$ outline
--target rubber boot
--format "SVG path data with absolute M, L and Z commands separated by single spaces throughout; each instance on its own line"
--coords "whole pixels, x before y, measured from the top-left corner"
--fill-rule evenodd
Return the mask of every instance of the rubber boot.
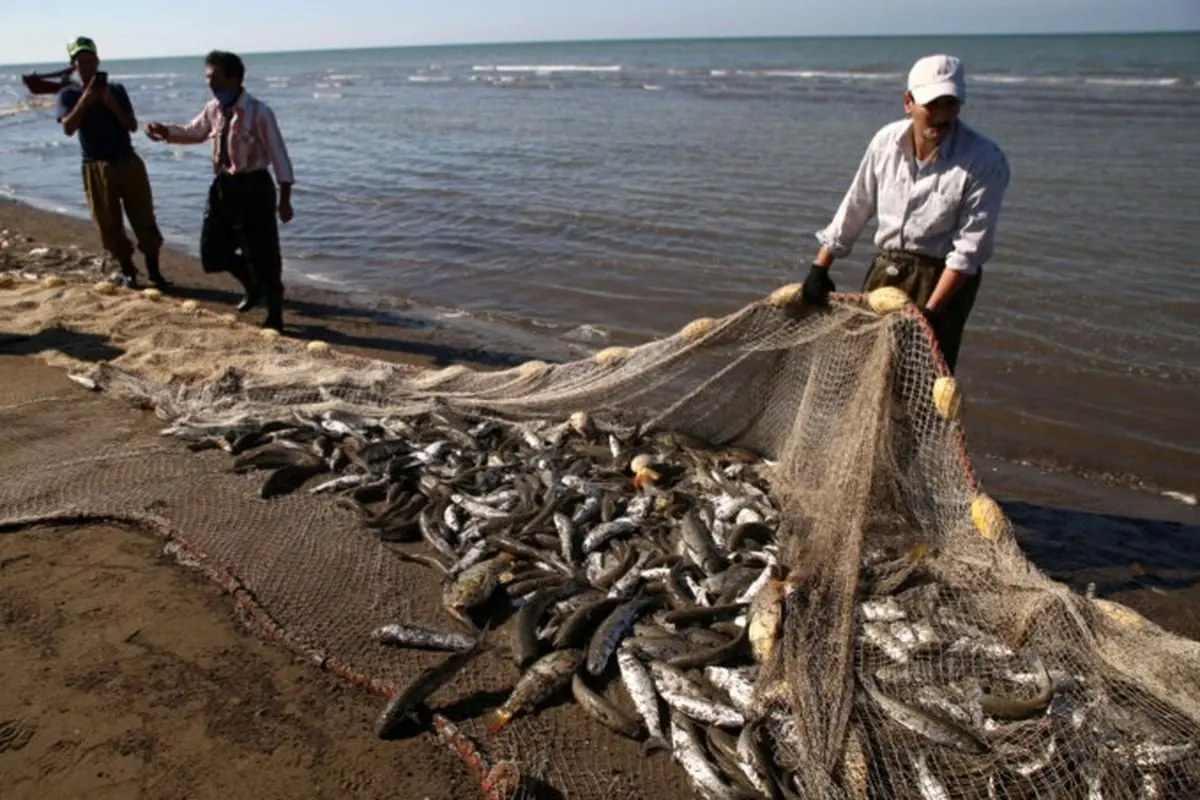
M 262 290 L 251 275 L 243 256 L 238 255 L 228 269 L 229 273 L 242 284 L 244 291 L 243 297 L 235 308 L 239 312 L 245 312 L 257 306 L 262 294 Z
M 132 289 L 137 288 L 137 271 L 131 257 L 119 261 L 120 272 L 122 276 L 120 282 L 124 286 Z
M 283 292 L 281 286 L 276 288 L 268 289 L 266 293 L 267 315 L 262 325 L 263 328 L 270 328 L 282 333 L 283 324 L 282 319 L 282 308 Z
M 236 307 L 237 312 L 244 312 L 252 309 L 256 307 L 261 297 L 261 292 L 255 287 L 247 287 L 245 292 Z
M 147 272 L 149 279 L 154 286 L 161 289 L 170 286 L 170 282 L 160 273 L 159 260 L 157 255 L 151 256 L 147 254 L 144 258 Z

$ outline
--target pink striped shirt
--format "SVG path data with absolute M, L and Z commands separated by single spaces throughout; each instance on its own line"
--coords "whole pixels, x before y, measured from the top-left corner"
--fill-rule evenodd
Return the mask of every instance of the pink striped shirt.
M 234 174 L 272 167 L 278 184 L 289 184 L 295 182 L 291 162 L 274 114 L 269 106 L 243 90 L 233 107 L 228 146 L 230 165 L 225 171 Z M 167 142 L 175 144 L 198 144 L 210 138 L 213 142 L 212 155 L 214 173 L 219 173 L 220 133 L 224 124 L 224 113 L 218 100 L 214 98 L 208 102 L 196 118 L 186 125 L 167 125 Z

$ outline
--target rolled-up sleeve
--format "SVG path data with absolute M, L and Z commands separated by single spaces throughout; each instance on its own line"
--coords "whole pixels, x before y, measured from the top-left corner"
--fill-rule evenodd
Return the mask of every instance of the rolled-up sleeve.
M 1010 169 L 1006 158 L 998 148 L 993 148 L 972 172 L 958 217 L 957 231 L 953 239 L 952 250 L 946 258 L 946 268 L 969 275 L 977 273 L 994 254 L 995 238 L 1002 201 L 1010 180 Z
M 215 107 L 210 104 L 205 106 L 193 120 L 185 125 L 167 125 L 167 142 L 173 144 L 198 144 L 208 140 L 213 130 L 212 120 Z
M 816 237 L 822 246 L 826 247 L 834 258 L 843 258 L 850 255 L 856 242 L 875 213 L 877 189 L 875 166 L 877 141 L 872 141 L 860 162 L 857 172 L 832 221 L 828 226 L 817 233 Z

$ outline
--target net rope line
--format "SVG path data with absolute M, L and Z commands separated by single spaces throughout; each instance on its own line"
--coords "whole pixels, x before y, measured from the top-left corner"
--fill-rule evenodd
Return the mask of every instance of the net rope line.
M 109 333 L 115 345 L 154 335 L 151 317 L 186 330 L 189 321 L 227 327 L 266 360 L 250 362 L 252 366 L 279 366 L 279 381 L 251 382 L 234 393 L 247 397 L 280 389 L 295 393 L 288 376 L 303 376 L 306 361 L 340 369 L 340 374 L 371 377 L 345 391 L 365 393 L 350 404 L 383 407 L 399 398 L 373 395 L 401 389 L 415 407 L 449 398 L 471 407 L 536 416 L 553 411 L 564 402 L 555 387 L 578 400 L 602 392 L 641 397 L 653 390 L 638 386 L 641 376 L 650 369 L 668 373 L 693 359 L 699 351 L 751 340 L 757 344 L 733 349 L 728 361 L 696 386 L 664 403 L 650 420 L 669 421 L 724 375 L 736 383 L 741 367 L 756 368 L 755 358 L 787 344 L 789 334 L 757 333 L 754 325 L 811 313 L 799 305 L 799 286 L 788 286 L 723 318 L 696 320 L 672 336 L 632 348 L 610 348 L 580 361 L 551 365 L 536 361 L 486 374 L 458 364 L 438 371 L 384 362 L 286 338 L 259 338 L 246 326 L 186 302 L 179 305 L 155 293 L 71 286 L 60 281 L 0 284 L 0 331 L 8 330 L 8 318 L 28 334 L 54 326 Z M 934 386 L 941 436 L 952 449 L 961 487 L 972 500 L 960 515 L 958 502 L 930 495 L 934 525 L 951 524 L 939 536 L 958 551 L 959 583 L 986 600 L 986 592 L 1022 591 L 1038 593 L 1041 598 L 1025 612 L 1025 625 L 1038 627 L 1037 615 L 1065 614 L 1081 646 L 1093 657 L 1122 679 L 1143 686 L 1195 723 L 1200 720 L 1194 697 L 1185 697 L 1189 685 L 1170 686 L 1176 676 L 1168 664 L 1140 664 L 1133 642 L 1185 660 L 1197 658 L 1197 644 L 1171 635 L 1126 607 L 1099 598 L 1084 604 L 1066 587 L 1049 580 L 1024 557 L 1000 508 L 981 491 L 969 456 L 956 388 L 922 315 L 909 303 L 879 295 L 834 294 L 832 299 L 839 335 L 846 339 L 897 336 L 900 329 L 918 334 L 918 347 Z M 257 598 L 253 579 L 206 549 L 162 516 L 95 509 L 83 503 L 32 514 L 11 514 L 0 523 L 4 531 L 56 520 L 61 524 L 113 519 L 160 534 L 173 544 L 181 563 L 197 566 L 228 591 L 262 634 L 281 642 L 348 681 L 388 696 L 395 687 L 344 658 L 303 634 L 294 634 Z M 166 406 L 151 405 L 160 416 L 171 418 L 171 397 L 184 399 L 174 411 L 211 401 L 215 419 L 221 416 L 222 393 L 205 393 L 218 370 L 190 372 L 142 353 L 130 367 L 107 366 L 107 376 L 119 390 L 121 380 L 143 368 L 168 389 L 157 396 Z M 761 406 L 726 435 L 733 440 L 769 425 L 771 388 Z M 808 365 L 804 399 L 793 402 L 798 410 L 823 403 L 816 363 Z M 340 400 L 309 391 L 283 400 L 311 407 Z M 110 325 L 86 314 L 88 304 L 103 306 L 117 322 Z M 133 453 L 113 453 L 108 459 L 136 460 L 164 449 L 150 447 Z M 103 456 L 58 461 L 57 468 L 103 461 Z M 798 415 L 790 424 L 792 438 L 809 435 Z M 79 362 L 60 356 L 57 365 L 79 368 Z M 919 472 L 922 458 L 934 457 L 917 452 L 911 457 Z M 842 680 L 852 683 L 850 670 L 838 668 Z M 795 631 L 796 640 L 820 634 Z M 31 404 L 19 403 L 0 407 L 9 411 Z M 964 538 L 956 523 L 975 532 Z M 1200 685 L 1194 673 L 1186 676 L 1193 687 Z M 897 384 L 896 390 L 908 394 L 913 387 Z M 843 458 L 852 461 L 852 448 L 844 448 Z M 188 383 L 201 385 L 189 395 Z M 477 383 L 463 386 L 464 375 Z M 869 451 L 870 441 L 857 446 Z

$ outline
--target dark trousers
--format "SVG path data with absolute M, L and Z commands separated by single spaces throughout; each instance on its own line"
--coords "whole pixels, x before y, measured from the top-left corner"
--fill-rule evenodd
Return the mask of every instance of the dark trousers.
M 863 291 L 868 292 L 885 285 L 901 288 L 918 308 L 923 308 L 933 292 L 945 268 L 944 261 L 919 254 L 895 250 L 884 250 L 877 254 L 866 276 Z M 953 373 L 961 345 L 964 328 L 973 307 L 981 282 L 981 272 L 968 277 L 941 310 L 938 322 L 934 327 L 934 333 L 948 369 Z
M 242 283 L 248 293 L 265 292 L 269 303 L 274 307 L 283 296 L 282 267 L 277 220 L 276 184 L 266 170 L 245 173 L 218 175 L 211 184 L 205 210 L 200 245 L 202 268 L 208 273 L 227 271 Z
M 111 161 L 89 160 L 82 163 L 82 180 L 92 219 L 100 234 L 103 248 L 121 263 L 127 264 L 133 256 L 134 248 L 126 232 L 125 221 L 127 216 L 137 241 L 137 247 L 147 258 L 156 259 L 163 244 L 163 238 L 157 225 L 151 186 L 144 161 L 134 152 Z

